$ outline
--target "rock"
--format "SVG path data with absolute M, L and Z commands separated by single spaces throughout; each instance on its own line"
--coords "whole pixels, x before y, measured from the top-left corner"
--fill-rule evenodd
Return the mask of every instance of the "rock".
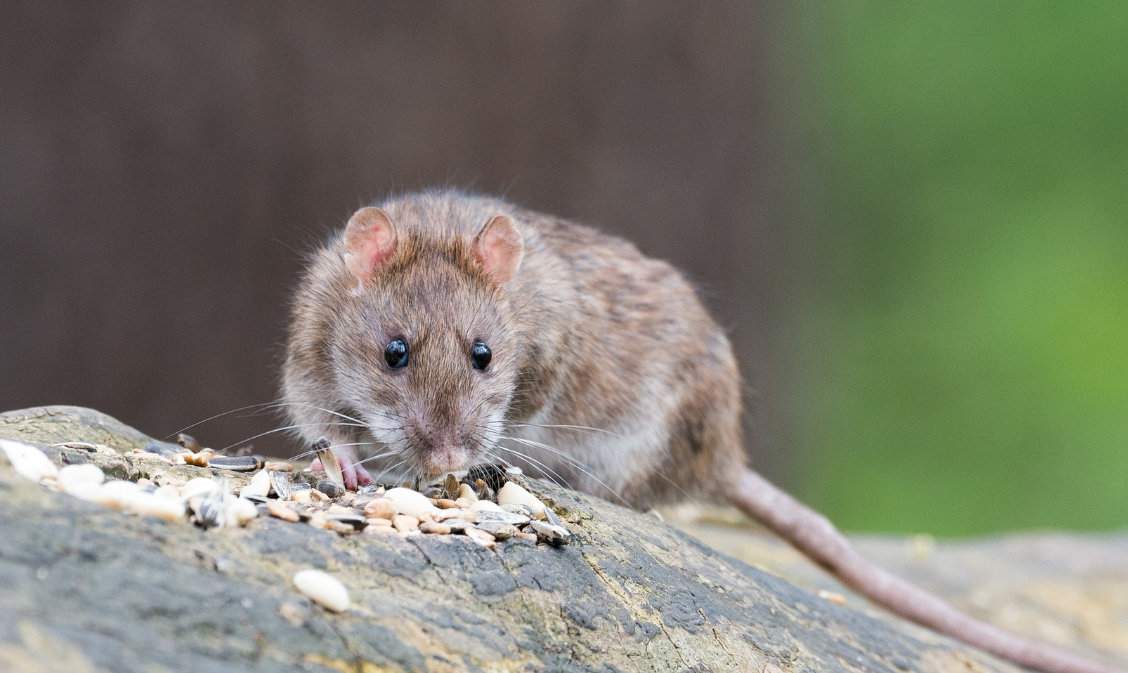
M 336 498 L 343 494 L 345 491 L 344 487 L 328 479 L 317 482 L 316 490 L 331 498 Z
M 350 600 L 347 589 L 338 579 L 320 570 L 308 569 L 296 573 L 293 578 L 293 583 L 298 590 L 315 602 L 334 612 L 342 612 L 348 609 Z
M 531 522 L 530 516 L 502 511 L 486 510 L 481 510 L 476 513 L 478 522 L 481 523 L 493 522 L 501 524 L 508 524 L 518 526 L 522 526 Z
M 334 671 L 552 670 L 562 673 L 649 673 L 753 671 L 1016 673 L 1018 669 L 869 607 L 771 539 L 742 530 L 732 536 L 755 565 L 732 559 L 655 518 L 540 481 L 526 482 L 567 521 L 578 541 L 558 548 L 524 542 L 524 533 L 487 549 L 453 536 L 395 534 L 390 527 L 369 525 L 361 536 L 339 537 L 314 528 L 262 518 L 243 528 L 201 529 L 130 516 L 44 488 L 17 475 L 0 452 L 0 606 L 0 669 L 33 673 L 191 671 L 206 673 L 327 673 Z M 1028 634 L 1101 654 L 1122 669 L 1128 661 L 1128 624 L 1115 616 L 1128 614 L 1128 533 L 1075 535 L 1055 534 L 937 544 L 926 559 L 915 558 L 907 540 L 863 540 L 862 550 L 971 609 Z M 171 464 L 153 454 L 128 454 L 152 440 L 94 411 L 55 408 L 0 414 L 0 436 L 37 446 L 57 465 L 76 451 L 115 480 L 172 475 L 182 483 L 208 470 Z M 310 606 L 292 586 L 295 572 L 310 568 L 327 569 L 350 590 L 346 615 Z M 111 446 L 125 453 L 51 446 L 64 440 Z M 818 597 L 817 589 L 836 591 L 849 598 L 844 606 Z M 226 474 L 233 490 L 247 481 L 247 474 Z M 760 568 L 768 566 L 800 581 L 800 586 Z
M 479 528 L 473 527 L 465 528 L 464 534 L 480 546 L 492 549 L 495 545 L 495 539 L 493 535 Z
M 569 531 L 563 527 L 539 521 L 533 521 L 530 526 L 540 540 L 544 541 L 551 544 L 557 545 L 566 543 L 570 537 Z
M 534 516 L 542 515 L 546 506 L 540 500 L 530 493 L 524 488 L 515 482 L 510 481 L 505 483 L 497 493 L 497 501 L 499 505 L 521 505 L 527 507 Z
M 228 496 L 225 506 L 225 525 L 230 526 L 244 526 L 258 516 L 258 510 L 251 501 L 244 498 L 235 498 Z

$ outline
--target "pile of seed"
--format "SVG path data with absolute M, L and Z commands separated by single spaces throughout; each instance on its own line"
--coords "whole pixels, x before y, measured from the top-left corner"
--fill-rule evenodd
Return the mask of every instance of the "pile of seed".
M 56 467 L 38 447 L 0 439 L 0 444 L 19 473 L 60 492 L 122 511 L 174 521 L 188 521 L 203 528 L 244 526 L 262 515 L 297 524 L 301 523 L 347 535 L 458 535 L 491 549 L 497 541 L 511 539 L 530 543 L 565 544 L 571 535 L 556 513 L 519 483 L 524 478 L 518 468 L 476 467 L 460 477 L 450 473 L 443 481 L 421 487 L 369 485 L 354 493 L 343 489 L 330 452 L 319 452 L 328 477 L 312 484 L 312 472 L 299 472 L 291 462 L 267 461 L 257 456 L 222 456 L 193 445 L 182 437 L 182 452 L 159 457 L 170 464 L 190 464 L 201 468 L 254 472 L 247 483 L 237 486 L 218 472 L 180 482 L 170 473 L 136 481 L 106 480 L 103 471 L 92 463 Z

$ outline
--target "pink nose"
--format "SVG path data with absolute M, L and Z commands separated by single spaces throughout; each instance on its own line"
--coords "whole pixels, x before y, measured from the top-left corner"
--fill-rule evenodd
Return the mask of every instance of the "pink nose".
M 434 475 L 465 469 L 468 465 L 469 455 L 463 447 L 458 445 L 452 446 L 446 445 L 435 448 L 428 452 L 424 460 L 424 468 L 429 474 Z

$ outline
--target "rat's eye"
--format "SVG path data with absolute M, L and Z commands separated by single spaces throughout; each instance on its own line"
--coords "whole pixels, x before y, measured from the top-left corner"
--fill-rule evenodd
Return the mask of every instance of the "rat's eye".
M 404 368 L 408 363 L 409 355 L 407 342 L 402 339 L 394 339 L 386 345 L 384 352 L 384 356 L 388 366 L 394 369 Z
M 483 341 L 476 341 L 473 345 L 470 353 L 472 362 L 474 368 L 480 370 L 485 370 L 492 358 L 492 353 L 489 347 Z

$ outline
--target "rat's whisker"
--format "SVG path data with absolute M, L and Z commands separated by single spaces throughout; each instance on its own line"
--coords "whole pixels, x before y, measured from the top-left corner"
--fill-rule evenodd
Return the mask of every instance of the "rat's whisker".
M 348 423 L 300 423 L 281 427 L 260 433 L 238 441 L 222 448 L 215 452 L 221 453 L 239 445 L 276 433 L 293 430 L 304 427 L 344 426 L 351 427 L 368 427 L 356 424 Z
M 583 473 L 605 489 L 617 499 L 625 506 L 630 506 L 620 493 L 595 476 L 592 472 L 585 468 L 583 464 L 569 456 L 560 450 L 543 443 L 521 438 L 509 437 L 503 437 L 503 439 L 516 442 L 530 447 L 543 449 L 551 452 L 559 457 L 571 466 Z

